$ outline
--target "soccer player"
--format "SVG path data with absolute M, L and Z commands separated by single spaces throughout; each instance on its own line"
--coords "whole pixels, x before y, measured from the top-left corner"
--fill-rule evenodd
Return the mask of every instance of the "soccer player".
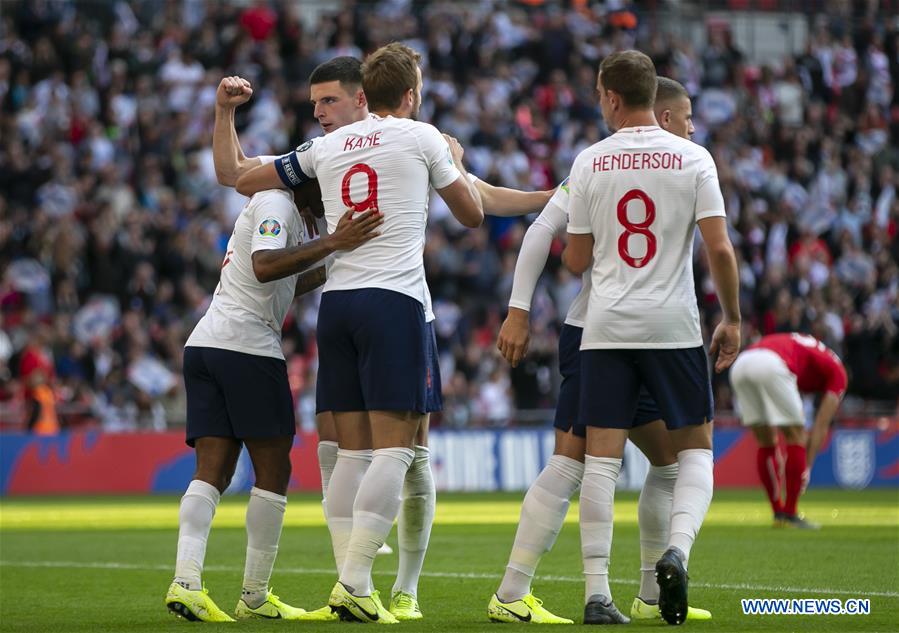
M 429 413 L 442 409 L 441 384 L 430 296 L 425 286 L 425 316 L 429 330 L 427 414 L 415 440 L 415 460 L 406 475 L 398 524 L 399 563 L 397 576 L 388 609 L 400 620 L 414 620 L 422 617 L 417 598 L 418 583 L 429 539 L 435 508 L 436 492 L 430 466 L 427 438 Z M 310 76 L 311 99 L 315 106 L 315 114 L 325 134 L 366 118 L 369 112 L 362 87 L 361 62 L 353 57 L 337 57 L 318 66 Z M 233 95 L 229 103 L 230 112 L 217 112 L 214 142 L 216 170 L 221 184 L 233 186 L 239 176 L 265 161 L 268 157 L 246 158 L 241 149 L 234 126 L 233 109 L 250 98 L 252 91 L 249 82 L 238 77 L 229 77 L 222 80 L 222 90 Z M 355 490 L 346 498 L 337 500 L 329 514 L 325 501 L 338 453 L 337 437 L 331 412 L 319 411 L 316 416 L 319 439 L 318 452 L 323 494 L 323 507 L 332 537 L 338 571 L 342 565 L 352 524 L 352 508 Z M 499 216 L 519 215 L 540 211 L 553 191 L 524 192 L 493 186 L 470 175 L 482 198 L 485 212 Z M 355 481 L 360 479 L 371 460 L 371 446 L 357 451 L 343 451 L 356 467 Z M 461 162 L 462 148 L 453 138 L 445 136 L 453 151 L 456 162 Z M 283 186 L 279 178 L 270 184 Z
M 328 602 L 343 618 L 369 622 L 391 623 L 398 620 L 384 608 L 369 578 L 375 553 L 384 540 L 399 509 L 404 477 L 414 458 L 413 441 L 426 411 L 428 348 L 424 310 L 426 291 L 422 256 L 429 188 L 434 187 L 463 226 L 478 227 L 484 219 L 479 192 L 452 158 L 446 141 L 434 127 L 411 120 L 420 106 L 421 82 L 418 53 L 396 42 L 374 52 L 363 65 L 363 88 L 372 114 L 368 118 L 304 144 L 273 164 L 258 167 L 238 178 L 237 191 L 248 192 L 267 186 L 275 175 L 284 186 L 295 186 L 311 178 L 319 178 L 329 228 L 333 227 L 340 205 L 349 204 L 358 211 L 377 209 L 385 215 L 381 248 L 363 248 L 352 256 L 336 255 L 324 288 L 317 331 L 320 354 L 317 409 L 333 411 L 340 450 L 356 451 L 373 446 L 371 464 L 365 470 L 355 467 L 349 455 L 338 454 L 326 501 L 329 514 L 333 511 L 332 500 L 353 498 L 352 527 L 339 579 Z
M 798 500 L 807 483 L 812 464 L 824 440 L 847 386 L 847 373 L 838 356 L 812 336 L 795 333 L 766 335 L 741 353 L 731 368 L 730 378 L 743 424 L 750 427 L 758 442 L 757 463 L 758 472 L 774 512 L 775 526 L 788 526 L 806 529 L 819 529 L 817 525 L 797 515 Z M 821 398 L 810 436 L 806 439 L 801 393 L 820 393 Z M 786 441 L 786 459 L 783 471 L 785 485 L 781 485 L 781 469 L 777 457 L 777 429 L 782 432 Z
M 708 508 L 713 488 L 712 434 L 713 401 L 692 276 L 692 246 L 696 225 L 702 233 L 724 318 L 713 334 L 709 352 L 718 354 L 716 372 L 728 368 L 739 351 L 740 321 L 736 259 L 728 236 L 723 202 L 714 162 L 706 149 L 659 128 L 653 110 L 658 80 L 651 59 L 636 50 L 609 54 L 601 63 L 597 83 L 603 117 L 613 134 L 580 153 L 571 169 L 568 238 L 562 261 L 576 275 L 591 269 L 591 286 L 580 349 L 581 383 L 578 422 L 587 427 L 585 469 L 582 483 L 580 520 L 586 587 L 585 622 L 618 622 L 607 579 L 612 533 L 614 491 L 629 430 L 633 425 L 643 387 L 656 402 L 678 462 L 667 547 L 657 564 L 660 612 L 667 623 L 680 624 L 688 617 L 687 567 L 690 551 Z
M 556 439 L 554 455 L 526 493 L 512 551 L 501 585 L 488 604 L 488 617 L 493 621 L 514 622 L 526 619 L 533 623 L 572 623 L 549 612 L 530 592 L 530 584 L 542 554 L 550 550 L 562 526 L 569 504 L 569 498 L 580 486 L 584 468 L 585 428 L 577 423 L 579 392 L 579 349 L 590 286 L 590 274 L 585 272 L 581 290 L 571 305 L 560 335 L 559 360 L 563 379 L 554 423 Z M 658 409 L 650 397 L 641 393 L 640 407 L 628 436 L 649 459 L 651 464 L 638 504 L 641 550 L 640 590 L 631 608 L 631 619 L 660 619 L 655 567 L 667 544 L 672 495 L 677 472 L 677 462 Z M 563 182 L 544 210 L 529 228 L 522 243 L 515 271 L 508 315 L 500 331 L 496 347 L 514 367 L 526 355 L 529 339 L 529 314 L 532 296 L 547 259 L 553 238 L 566 233 L 569 187 Z M 687 90 L 676 81 L 659 76 L 654 109 L 656 118 L 663 129 L 687 139 L 693 134 L 691 102 Z M 689 607 L 688 619 L 710 619 L 709 611 Z
M 376 236 L 383 219 L 374 209 L 352 219 L 353 211 L 343 214 L 330 237 L 303 244 L 303 224 L 290 192 L 269 189 L 254 196 L 240 213 L 227 247 L 219 283 L 209 307 L 185 343 L 183 368 L 187 395 L 187 443 L 196 449 L 196 473 L 181 501 L 175 577 L 164 600 L 171 611 L 190 620 L 233 621 L 208 597 L 201 579 L 208 535 L 217 505 L 233 474 L 242 445 L 247 447 L 256 477 L 247 508 L 246 523 L 248 541 L 243 588 L 235 613 L 240 618 L 307 619 L 305 611 L 285 604 L 267 589 L 278 548 L 291 469 L 289 454 L 295 432 L 293 405 L 281 343 L 281 326 L 298 287 L 298 274 L 333 253 L 356 248 Z

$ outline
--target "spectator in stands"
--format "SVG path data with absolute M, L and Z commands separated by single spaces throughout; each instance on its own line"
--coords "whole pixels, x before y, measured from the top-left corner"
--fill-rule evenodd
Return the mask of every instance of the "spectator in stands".
M 216 183 L 211 157 L 212 102 L 217 79 L 228 72 L 249 76 L 259 90 L 237 119 L 243 145 L 251 154 L 280 154 L 319 132 L 304 85 L 311 69 L 327 55 L 365 53 L 394 38 L 409 43 L 425 55 L 424 117 L 463 140 L 473 173 L 497 184 L 544 190 L 563 180 L 576 154 L 608 133 L 596 110 L 594 77 L 598 61 L 614 49 L 634 45 L 651 52 L 660 72 L 682 82 L 694 97 L 696 137 L 716 158 L 743 269 L 744 311 L 750 336 L 795 329 L 821 336 L 845 359 L 851 377 L 844 411 L 852 411 L 853 396 L 896 402 L 899 377 L 897 286 L 899 135 L 899 32 L 895 23 L 874 19 L 884 2 L 859 3 L 812 20 L 809 41 L 796 43 L 798 52 L 760 68 L 752 50 L 741 51 L 726 20 L 711 21 L 706 44 L 688 42 L 654 28 L 646 16 L 661 9 L 602 12 L 600 3 L 573 6 L 435 2 L 373 2 L 322 11 L 314 23 L 305 23 L 296 3 L 123 2 L 93 5 L 89 14 L 76 3 L 47 4 L 18 0 L 4 3 L 0 47 L 0 270 L 23 266 L 31 272 L 0 283 L 0 350 L 11 347 L 0 397 L 16 402 L 27 390 L 20 362 L 36 315 L 48 320 L 45 369 L 62 423 L 157 428 L 183 422 L 182 387 L 162 381 L 141 387 L 129 379 L 129 368 L 144 360 L 178 377 L 181 345 L 215 290 L 226 241 L 245 199 Z M 560 269 L 561 244 L 555 243 L 534 300 L 535 353 L 529 365 L 513 373 L 494 364 L 490 330 L 508 300 L 508 258 L 521 244 L 520 221 L 492 220 L 478 234 L 463 234 L 438 201 L 431 208 L 425 257 L 435 307 L 447 406 L 443 423 L 459 426 L 515 422 L 517 409 L 553 406 L 555 337 L 577 282 Z M 299 376 L 314 374 L 316 351 L 312 341 L 316 297 L 298 300 L 283 334 Z M 705 328 L 714 326 L 718 310 L 700 248 L 694 270 Z M 299 421 L 308 423 L 314 379 L 297 381 Z M 726 378 L 716 382 L 721 407 L 729 406 Z

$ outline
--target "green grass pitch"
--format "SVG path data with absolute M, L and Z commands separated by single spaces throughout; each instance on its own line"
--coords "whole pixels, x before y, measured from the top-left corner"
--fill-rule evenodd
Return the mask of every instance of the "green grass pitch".
M 718 491 L 691 558 L 691 604 L 712 610 L 715 618 L 708 622 L 688 622 L 683 627 L 695 631 L 899 631 L 899 491 L 839 491 L 811 490 L 802 501 L 804 512 L 824 526 L 819 533 L 772 529 L 762 491 Z M 0 502 L 0 631 L 59 632 L 184 631 L 211 626 L 178 620 L 167 613 L 162 600 L 172 575 L 177 534 L 177 497 L 139 497 L 6 499 Z M 498 584 L 510 549 L 522 494 L 439 495 L 436 521 L 419 593 L 425 621 L 399 625 L 407 631 L 499 631 L 503 626 L 486 621 L 486 603 Z M 290 604 L 314 609 L 324 605 L 335 578 L 329 541 L 317 496 L 293 495 L 288 505 L 280 551 L 272 582 L 276 593 Z M 231 611 L 239 595 L 245 544 L 243 521 L 246 496 L 227 497 L 219 508 L 210 538 L 204 579 L 214 600 Z M 535 592 L 554 613 L 581 620 L 583 591 L 576 503 L 554 548 L 544 558 L 534 583 Z M 615 602 L 626 613 L 637 589 L 639 553 L 635 494 L 618 494 L 611 573 Z M 740 609 L 741 597 L 870 598 L 870 616 L 745 616 Z M 291 623 L 275 621 L 246 621 L 228 626 L 236 630 L 265 631 L 349 627 L 341 623 Z M 397 554 L 377 558 L 374 580 L 383 593 L 390 593 Z M 629 630 L 663 630 L 667 625 L 632 623 Z

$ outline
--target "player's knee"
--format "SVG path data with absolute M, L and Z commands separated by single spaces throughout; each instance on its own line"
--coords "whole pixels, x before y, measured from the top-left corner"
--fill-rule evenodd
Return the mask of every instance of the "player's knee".
M 783 431 L 785 439 L 788 444 L 801 444 L 804 440 L 804 429 L 799 426 L 788 426 L 783 428 Z
M 213 486 L 217 489 L 220 494 L 224 493 L 230 484 L 231 480 L 231 475 L 226 474 L 219 472 L 211 472 L 198 468 L 194 475 L 194 479 L 200 480 Z
M 256 487 L 274 492 L 278 494 L 285 494 L 289 486 L 292 470 L 292 466 L 289 457 L 285 457 L 284 459 L 274 460 L 257 469 L 256 476 Z
M 774 427 L 763 425 L 758 425 L 752 428 L 758 444 L 763 447 L 773 447 L 776 443 L 776 431 Z

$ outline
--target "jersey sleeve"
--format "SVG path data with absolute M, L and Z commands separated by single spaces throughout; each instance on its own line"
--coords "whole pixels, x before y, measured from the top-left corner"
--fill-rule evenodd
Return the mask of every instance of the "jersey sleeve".
M 286 248 L 288 240 L 288 235 L 293 223 L 300 220 L 294 204 L 285 196 L 273 192 L 273 195 L 267 195 L 261 199 L 254 200 L 253 221 L 253 232 L 251 242 L 251 254 L 259 251 Z
M 283 184 L 289 188 L 295 187 L 316 177 L 314 165 L 316 151 L 318 145 L 316 138 L 305 142 L 289 153 L 276 158 L 274 164 L 279 177 Z
M 430 184 L 434 188 L 439 190 L 448 186 L 454 182 L 460 177 L 461 173 L 455 165 L 447 142 L 436 128 L 428 124 L 423 123 L 417 137 L 428 168 Z
M 826 383 L 825 389 L 825 393 L 834 393 L 838 398 L 842 398 L 848 386 L 848 378 L 846 370 L 842 363 L 835 355 L 828 351 L 829 376 Z
M 699 168 L 697 175 L 697 184 L 695 208 L 695 222 L 709 217 L 726 216 L 723 196 L 721 192 L 716 165 L 707 150 L 702 149 Z
M 530 311 L 533 294 L 546 263 L 554 236 L 566 229 L 567 213 L 558 202 L 554 203 L 555 194 L 535 221 L 531 225 L 523 238 L 515 268 L 509 306 Z
M 568 221 L 567 232 L 574 234 L 592 234 L 592 225 L 590 219 L 589 210 L 584 188 L 582 185 L 586 183 L 586 179 L 579 179 L 578 168 L 580 161 L 576 160 L 569 177 L 565 182 L 568 194 Z

